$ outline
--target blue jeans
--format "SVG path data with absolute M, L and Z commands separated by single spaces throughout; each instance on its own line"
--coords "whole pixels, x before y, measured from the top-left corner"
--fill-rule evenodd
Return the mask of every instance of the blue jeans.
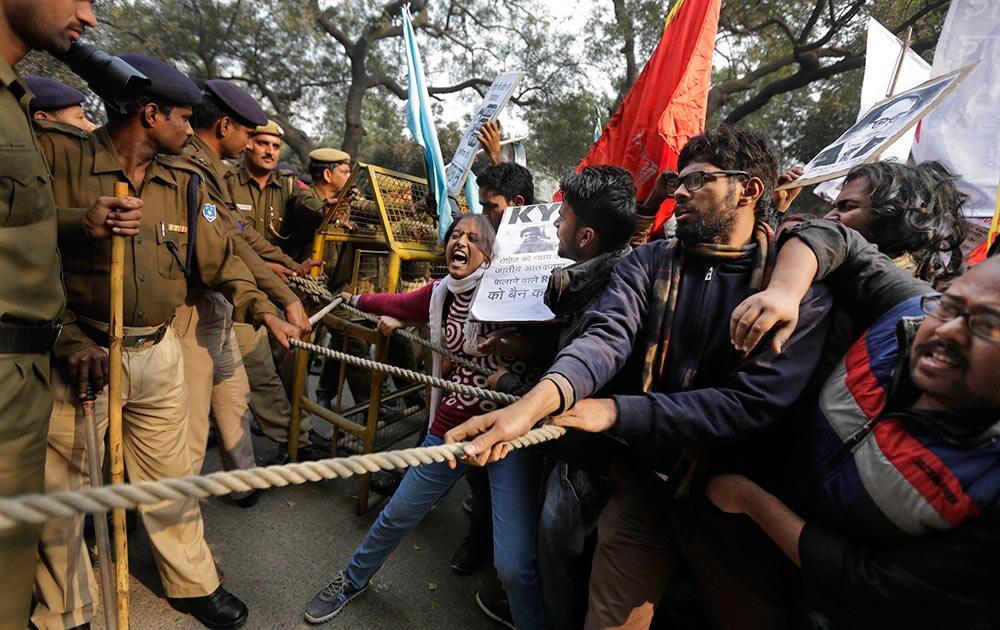
M 551 472 L 547 481 L 539 527 L 538 562 L 542 585 L 546 619 L 551 630 L 569 630 L 582 627 L 586 604 L 588 567 L 583 557 L 587 538 L 596 528 L 600 514 L 611 493 L 610 480 L 559 460 Z
M 487 467 L 493 499 L 494 563 L 508 596 L 515 624 L 521 630 L 541 630 L 544 626 L 541 590 L 535 564 L 535 543 L 537 534 L 540 467 L 539 455 L 530 449 L 516 449 L 505 459 Z M 464 474 L 466 466 L 460 464 L 454 471 L 443 462 L 408 469 L 400 485 L 348 562 L 346 574 L 356 589 L 366 585 L 403 539 Z M 421 446 L 434 446 L 442 443 L 442 439 L 428 434 Z

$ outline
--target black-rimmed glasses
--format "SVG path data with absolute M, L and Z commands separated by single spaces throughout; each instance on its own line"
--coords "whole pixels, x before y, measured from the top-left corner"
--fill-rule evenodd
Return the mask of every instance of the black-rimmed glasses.
M 667 196 L 673 196 L 676 192 L 682 183 L 688 192 L 693 192 L 703 187 L 707 179 L 709 182 L 716 177 L 744 176 L 749 178 L 749 173 L 744 171 L 730 170 L 714 170 L 710 171 L 693 171 L 681 176 L 677 175 L 667 178 L 665 183 Z

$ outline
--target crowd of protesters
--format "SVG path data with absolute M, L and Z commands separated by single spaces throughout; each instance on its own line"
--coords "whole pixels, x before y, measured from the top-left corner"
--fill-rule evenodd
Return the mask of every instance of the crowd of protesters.
M 488 343 L 461 346 L 470 329 L 463 318 L 447 341 L 472 353 L 495 352 L 492 388 L 524 395 L 513 405 L 490 411 L 477 402 L 463 406 L 464 422 L 453 427 L 439 407 L 430 428 L 448 426 L 445 442 L 470 441 L 462 465 L 434 464 L 451 485 L 467 463 L 474 525 L 451 565 L 462 574 L 493 560 L 501 581 L 478 592 L 478 604 L 489 617 L 515 628 L 662 628 L 997 627 L 1000 617 L 992 603 L 1000 578 L 992 568 L 1000 556 L 996 525 L 1000 485 L 1000 380 L 1000 265 L 995 258 L 966 270 L 960 247 L 966 236 L 956 175 L 939 163 L 872 162 L 850 171 L 829 214 L 822 218 L 795 213 L 794 195 L 774 191 L 801 171 L 779 172 L 779 156 L 769 138 L 749 128 L 722 125 L 690 140 L 680 154 L 677 171 L 660 174 L 652 203 L 637 204 L 630 174 L 618 167 L 588 167 L 560 181 L 559 254 L 574 264 L 553 271 L 545 299 L 557 320 L 504 330 Z M 308 606 L 307 620 L 330 619 L 367 586 L 367 577 L 350 570 L 389 522 L 408 529 L 427 509 L 392 499 L 347 566 Z M 363 310 L 394 316 L 386 332 L 410 322 L 445 322 L 429 288 L 408 296 L 350 295 Z M 506 164 L 485 169 L 481 198 L 493 213 L 526 201 L 524 168 Z M 502 445 L 544 420 L 572 431 L 534 460 Z M 521 468 L 536 500 L 504 496 L 495 479 L 511 463 Z M 676 200 L 672 235 L 647 235 L 650 218 L 664 197 Z M 511 574 L 511 564 L 524 558 L 524 546 L 508 544 L 512 526 L 535 543 L 531 573 Z M 476 228 L 482 266 L 494 255 L 486 221 Z M 482 505 L 492 506 L 493 531 L 475 524 Z M 530 366 L 515 376 L 502 364 L 516 359 Z M 455 297 L 446 317 L 465 317 Z M 526 577 L 541 588 L 525 597 Z M 449 271 L 467 263 L 447 256 Z
M 496 232 L 507 209 L 536 201 L 531 171 L 504 160 L 492 122 L 478 135 L 492 164 L 478 173 L 480 213 L 455 217 L 443 241 L 445 277 L 398 293 L 343 292 L 354 307 L 378 315 L 382 335 L 418 324 L 462 362 L 433 354 L 433 376 L 520 396 L 508 406 L 433 388 L 421 446 L 465 442 L 463 458 L 408 469 L 351 557 L 329 559 L 333 577 L 305 607 L 305 620 L 319 625 L 341 614 L 423 518 L 464 476 L 469 484 L 469 529 L 450 562 L 457 574 L 495 569 L 475 598 L 492 621 L 525 630 L 584 628 L 769 628 L 1000 627 L 1000 378 L 1000 259 L 966 267 L 961 246 L 967 238 L 958 175 L 939 163 L 872 162 L 852 169 L 825 217 L 796 213 L 795 168 L 784 171 L 773 141 L 752 128 L 722 124 L 690 139 L 644 200 L 637 199 L 632 174 L 616 166 L 587 166 L 559 181 L 558 254 L 573 264 L 552 270 L 544 298 L 555 320 L 512 326 L 476 321 L 469 312 L 480 280 L 498 256 Z M 277 169 L 283 131 L 247 93 L 229 81 L 195 82 L 161 60 L 138 54 L 121 56 L 150 80 L 138 97 L 98 128 L 81 110 L 82 94 L 44 77 L 21 81 L 12 67 L 32 47 L 65 53 L 71 36 L 96 23 L 89 2 L 0 5 L 10 39 L 0 44 L 1 120 L 8 143 L 0 147 L 0 201 L 9 214 L 0 251 L 9 265 L 0 314 L 0 369 L 16 387 L 4 394 L 0 443 L 1 494 L 76 489 L 88 481 L 81 432 L 83 402 L 96 396 L 100 431 L 107 427 L 107 256 L 111 234 L 128 236 L 125 419 L 127 468 L 132 481 L 198 474 L 204 460 L 210 416 L 218 427 L 220 452 L 228 469 L 255 465 L 247 424 L 254 416 L 262 434 L 287 443 L 290 407 L 264 329 L 281 345 L 311 330 L 303 304 L 285 283 L 324 264 L 305 255 L 311 233 L 340 197 L 352 171 L 350 155 L 328 146 L 310 156 L 311 187 Z M 79 515 L 0 532 L 1 628 L 87 628 L 93 619 L 95 582 Z M 169 603 L 211 628 L 236 628 L 248 622 L 248 606 L 223 588 L 195 500 L 166 500 L 140 510 Z M 565 437 L 547 446 L 514 450 L 506 443 L 543 422 L 569 429 Z M 299 440 L 308 459 L 324 457 L 323 438 L 304 427 Z M 668 198 L 675 202 L 671 220 L 652 234 L 656 213 Z M 52 286 L 25 292 L 22 279 L 43 272 Z M 337 279 L 352 259 L 344 251 L 327 274 Z M 127 198 L 111 194 L 116 180 L 131 183 Z M 254 505 L 254 492 L 232 497 L 240 508 Z M 356 397 L 366 387 L 347 378 Z

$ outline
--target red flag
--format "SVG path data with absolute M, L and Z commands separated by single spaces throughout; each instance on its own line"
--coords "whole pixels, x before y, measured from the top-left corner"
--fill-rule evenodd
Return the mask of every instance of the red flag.
M 679 152 L 691 137 L 701 133 L 704 129 L 714 50 L 721 0 L 678 0 L 669 13 L 662 38 L 621 105 L 611 118 L 601 136 L 579 166 L 578 170 L 588 165 L 618 165 L 632 172 L 639 200 L 645 199 L 651 189 L 659 172 L 667 168 L 676 168 Z M 657 232 L 673 212 L 673 201 L 669 200 L 661 206 L 652 230 Z

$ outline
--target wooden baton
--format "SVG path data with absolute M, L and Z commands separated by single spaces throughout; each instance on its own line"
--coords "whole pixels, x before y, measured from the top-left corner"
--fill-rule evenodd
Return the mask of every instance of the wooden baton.
M 122 393 L 123 375 L 123 303 L 125 252 L 125 237 L 113 234 L 111 240 L 109 341 L 109 378 L 108 393 L 110 476 L 112 484 L 124 484 Z M 116 596 L 118 630 L 129 630 L 129 580 L 128 545 L 126 527 L 126 514 L 124 509 L 113 509 L 113 520 L 115 554 Z M 114 195 L 118 197 L 129 197 L 129 185 L 124 182 L 115 182 Z

